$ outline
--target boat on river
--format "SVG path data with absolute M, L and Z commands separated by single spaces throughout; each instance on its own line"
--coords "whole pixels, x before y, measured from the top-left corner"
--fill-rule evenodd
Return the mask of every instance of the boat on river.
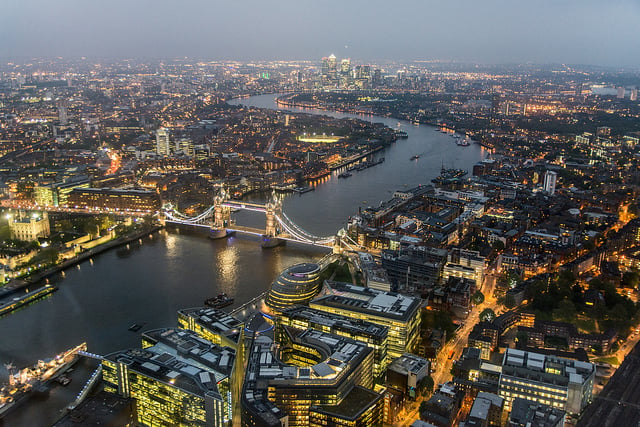
M 209 307 L 216 308 L 222 308 L 230 305 L 234 303 L 234 299 L 226 295 L 226 293 L 221 293 L 215 297 L 209 298 L 205 301 L 205 305 Z
M 86 342 L 57 355 L 51 359 L 44 360 L 39 360 L 35 365 L 22 369 L 18 372 L 14 372 L 14 367 L 10 364 L 5 366 L 9 372 L 9 383 L 0 389 L 0 419 L 16 407 L 28 400 L 32 396 L 43 396 L 48 394 L 50 381 L 56 381 L 59 377 L 63 377 L 60 384 L 66 382 L 63 375 L 79 358 L 79 352 L 86 352 L 87 348 Z

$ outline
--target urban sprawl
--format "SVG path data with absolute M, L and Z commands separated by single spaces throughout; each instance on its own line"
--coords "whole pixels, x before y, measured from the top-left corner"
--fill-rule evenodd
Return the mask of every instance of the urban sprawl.
M 175 326 L 141 332 L 141 347 L 92 356 L 83 345 L 63 358 L 95 357 L 100 367 L 56 424 L 251 426 L 576 426 L 634 425 L 640 422 L 640 301 L 640 219 L 638 213 L 640 128 L 639 73 L 597 67 L 514 65 L 494 66 L 435 61 L 369 64 L 330 56 L 317 61 L 215 62 L 184 59 L 156 61 L 85 59 L 38 59 L 0 64 L 0 281 L 0 315 L 6 316 L 55 292 L 47 278 L 66 267 L 164 228 L 202 229 L 209 237 L 224 238 L 232 231 L 252 232 L 233 223 L 232 210 L 249 208 L 267 213 L 262 246 L 268 248 L 288 240 L 328 247 L 332 252 L 318 261 L 289 266 L 272 282 L 269 291 L 244 304 L 222 294 L 205 306 L 178 311 Z M 320 240 L 282 219 L 281 198 L 288 192 L 304 193 L 331 179 L 345 178 L 385 161 L 381 155 L 408 136 L 402 129 L 367 120 L 367 116 L 382 116 L 450 135 L 455 146 L 482 145 L 484 157 L 468 171 L 443 165 L 437 177 L 414 188 L 399 188 L 377 207 L 353 207 L 354 216 L 329 240 Z M 0 418 L 20 405 L 30 405 L 26 397 L 56 378 L 64 385 L 64 365 L 37 370 L 12 368 L 0 395 Z M 228 100 L 273 93 L 280 110 L 246 107 Z M 361 114 L 358 119 L 289 111 L 289 107 Z M 252 193 L 270 199 L 265 205 L 244 203 Z

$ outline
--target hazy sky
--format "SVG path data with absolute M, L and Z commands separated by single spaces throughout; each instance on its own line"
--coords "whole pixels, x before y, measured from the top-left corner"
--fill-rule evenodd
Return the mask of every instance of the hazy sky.
M 640 66 L 640 0 L 284 0 L 267 1 L 246 0 L 6 0 L 0 9 L 0 57 L 31 56 L 77 56 L 160 57 L 195 56 L 210 59 L 316 59 L 329 54 L 363 60 L 392 59 L 451 59 L 461 61 L 492 63 L 519 62 Z

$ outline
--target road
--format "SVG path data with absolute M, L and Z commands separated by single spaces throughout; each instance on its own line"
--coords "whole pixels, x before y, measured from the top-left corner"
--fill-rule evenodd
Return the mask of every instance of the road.
M 435 385 L 444 383 L 450 379 L 450 373 L 453 362 L 459 358 L 463 350 L 466 346 L 468 337 L 472 329 L 479 321 L 479 314 L 488 307 L 497 313 L 500 311 L 501 307 L 493 296 L 493 288 L 495 287 L 496 275 L 487 275 L 483 285 L 482 290 L 485 295 L 485 301 L 481 304 L 472 308 L 467 318 L 462 325 L 456 332 L 456 336 L 446 344 L 437 357 L 435 371 L 432 375 Z M 453 350 L 453 357 L 449 357 Z
M 454 362 L 461 356 L 462 351 L 467 345 L 468 336 L 473 328 L 479 321 L 479 315 L 485 308 L 490 308 L 497 313 L 501 311 L 501 307 L 493 296 L 493 290 L 495 286 L 497 275 L 486 275 L 482 289 L 485 296 L 485 301 L 481 304 L 472 308 L 468 316 L 456 332 L 455 337 L 447 343 L 439 353 L 435 363 L 435 371 L 431 374 L 436 388 L 439 385 L 451 380 L 451 376 L 450 372 Z M 401 415 L 402 420 L 393 426 L 403 427 L 411 425 L 415 420 L 419 418 L 418 409 L 422 400 L 420 397 L 416 402 L 412 403 Z M 453 355 L 449 358 L 452 351 Z

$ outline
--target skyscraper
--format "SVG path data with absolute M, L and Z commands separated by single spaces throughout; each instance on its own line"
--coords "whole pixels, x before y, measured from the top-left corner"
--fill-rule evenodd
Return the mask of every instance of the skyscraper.
M 638 89 L 632 89 L 630 95 L 630 100 L 632 101 L 637 101 Z
M 351 70 L 350 59 L 342 59 L 341 64 L 341 73 L 347 75 L 345 74 L 349 74 Z
M 68 101 L 64 99 L 62 99 L 58 101 L 58 114 L 60 125 L 65 126 L 68 124 L 68 116 L 67 111 L 68 105 Z
M 337 80 L 337 58 L 333 54 L 328 57 L 322 58 L 322 79 L 324 83 L 331 83 Z
M 553 171 L 546 171 L 544 179 L 544 188 L 543 186 L 544 191 L 548 193 L 550 195 L 554 195 L 556 187 L 557 177 L 557 173 Z
M 194 155 L 194 144 L 192 140 L 188 138 L 181 138 L 180 140 L 176 141 L 176 151 L 182 151 L 184 155 L 191 157 L 195 156 Z
M 165 128 L 161 128 L 156 131 L 156 154 L 164 156 L 169 156 L 171 152 L 170 141 L 170 137 L 169 130 Z
M 623 99 L 624 97 L 625 92 L 625 88 L 621 86 L 617 88 L 617 98 L 619 99 Z

